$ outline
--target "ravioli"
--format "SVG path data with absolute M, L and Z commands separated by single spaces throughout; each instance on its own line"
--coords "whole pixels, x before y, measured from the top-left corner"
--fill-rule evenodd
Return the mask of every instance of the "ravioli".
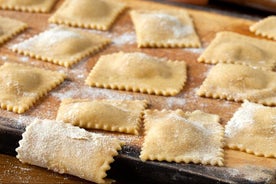
M 26 65 L 5 62 L 0 68 L 0 104 L 2 109 L 6 109 L 13 112 L 18 113 L 22 113 L 29 109 L 40 97 L 44 96 L 47 92 L 51 90 L 64 81 L 65 75 L 61 73 L 54 71 L 44 69 Z
M 0 0 L 0 8 L 3 9 L 8 10 L 12 10 L 28 12 L 32 12 L 45 13 L 50 12 L 50 11 L 55 3 L 57 1 L 55 0 Z
M 260 103 L 266 105 L 276 105 L 276 94 L 275 96 L 276 88 L 276 73 L 271 71 L 267 71 L 243 65 L 227 64 L 220 63 L 213 67 L 209 72 L 207 77 L 202 84 L 197 92 L 198 96 L 202 96 L 216 98 L 238 101 L 243 101 L 247 100 L 253 102 Z
M 250 26 L 249 30 L 257 35 L 258 35 L 271 39 L 276 40 L 276 16 L 269 16 L 265 18 Z
M 78 99 L 64 99 L 59 108 L 57 116 L 57 120 L 72 124 L 84 128 L 88 128 L 101 129 L 110 131 L 114 131 L 126 133 L 134 134 L 138 135 L 141 125 L 143 112 L 146 106 L 146 101 L 132 100 L 100 100 Z
M 246 101 L 235 113 L 231 119 L 227 124 L 225 128 L 226 145 L 232 149 L 236 149 L 259 156 L 270 157 L 276 158 L 276 107 L 267 107 L 260 104 L 257 104 Z
M 61 122 L 49 120 L 41 120 L 37 119 L 29 125 L 23 134 L 23 138 L 19 142 L 19 147 L 16 149 L 17 153 L 17 158 L 22 162 L 46 168 L 62 174 L 66 173 L 97 183 L 105 183 L 108 181 L 106 171 L 110 169 L 110 164 L 114 161 L 113 157 L 117 155 L 123 144 L 119 139 L 89 132 L 74 126 Z
M 108 44 L 110 43 L 110 40 L 102 36 L 85 31 L 79 30 L 72 28 L 62 27 L 56 27 L 41 33 L 25 41 L 13 46 L 12 49 L 15 52 L 38 59 L 56 64 L 67 67 L 69 67 L 78 62 L 83 58 L 97 52 L 102 49 Z
M 172 11 L 164 10 L 132 10 L 131 13 L 131 17 L 134 24 L 137 37 L 137 41 L 138 47 L 163 47 L 167 48 L 172 47 L 201 47 L 200 41 L 196 33 L 192 20 L 189 15 L 185 10 L 176 10 Z
M 118 16 L 126 7 L 124 4 L 114 0 L 66 0 L 63 4 L 49 19 L 49 23 L 64 24 L 70 26 L 78 27 L 95 29 L 102 30 L 108 30 L 112 24 Z
M 198 110 L 193 112 L 184 112 L 180 110 L 173 111 L 165 110 L 160 111 L 156 110 L 145 110 L 145 136 L 140 157 L 143 161 L 150 160 L 166 161 L 170 162 L 199 163 L 206 165 L 208 164 L 213 165 L 223 166 L 224 157 L 223 156 L 223 139 L 224 129 L 219 123 L 219 117 L 216 115 L 208 114 Z
M 27 29 L 28 25 L 25 23 L 18 20 L 13 19 L 5 17 L 0 16 L 0 44 L 2 44 L 9 40 L 10 39 L 26 29 Z
M 174 95 L 180 92 L 184 85 L 187 77 L 186 64 L 184 61 L 168 61 L 164 59 L 155 57 L 139 52 L 127 53 L 119 52 L 112 54 L 101 56 L 94 67 L 91 71 L 85 82 L 88 86 L 116 89 L 123 90 L 146 93 L 150 94 L 163 95 L 165 96 Z
M 276 53 L 275 51 L 276 47 L 276 43 L 272 41 L 263 40 L 242 35 L 237 33 L 229 32 L 219 32 L 214 39 L 201 55 L 198 59 L 199 62 L 215 64 L 220 63 L 230 63 L 246 65 L 263 69 L 267 70 L 271 70 L 275 67 L 276 63 Z

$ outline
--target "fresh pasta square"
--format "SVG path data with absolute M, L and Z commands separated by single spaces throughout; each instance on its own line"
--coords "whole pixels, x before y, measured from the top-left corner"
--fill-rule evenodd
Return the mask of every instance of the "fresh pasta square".
M 57 120 L 72 124 L 83 128 L 92 129 L 101 129 L 109 131 L 114 131 L 126 133 L 134 134 L 138 135 L 141 125 L 143 112 L 147 104 L 146 101 L 136 100 L 108 100 L 104 99 L 100 100 L 80 99 L 64 99 L 59 108 L 57 116 Z
M 7 62 L 0 67 L 0 104 L 2 109 L 6 109 L 18 113 L 22 113 L 29 109 L 37 100 L 46 94 L 51 90 L 64 81 L 65 75 L 59 72 L 44 69 L 26 65 L 11 63 Z
M 38 59 L 52 63 L 67 67 L 69 67 L 78 62 L 83 58 L 92 54 L 104 48 L 108 44 L 110 43 L 110 40 L 102 36 L 84 31 L 66 27 L 60 26 L 62 27 L 56 27 L 41 33 L 27 40 L 13 46 L 12 49 L 15 52 Z
M 174 95 L 180 92 L 183 87 L 185 83 L 187 78 L 186 63 L 183 61 L 168 61 L 164 59 L 155 57 L 139 52 L 127 53 L 120 52 L 116 53 L 102 56 L 100 58 L 90 73 L 86 80 L 86 84 L 94 87 L 98 87 L 116 89 L 123 90 L 146 93 L 150 94 L 163 95 L 165 96 Z
M 150 160 L 166 161 L 171 162 L 197 163 L 223 166 L 224 157 L 223 148 L 224 130 L 219 121 L 218 115 L 208 114 L 201 111 L 188 112 L 184 112 L 181 110 L 172 111 L 166 110 L 159 111 L 155 110 L 146 110 L 145 115 L 145 137 L 140 157 L 143 161 Z
M 192 20 L 189 15 L 185 10 L 166 11 L 164 10 L 133 10 L 131 13 L 131 17 L 135 27 L 137 38 L 138 47 L 163 47 L 167 48 L 174 47 L 200 47 L 201 45 L 199 38 L 195 30 Z
M 63 4 L 49 19 L 49 23 L 64 24 L 70 26 L 88 28 L 102 30 L 108 30 L 112 24 L 118 16 L 126 7 L 124 4 L 114 0 L 66 0 Z

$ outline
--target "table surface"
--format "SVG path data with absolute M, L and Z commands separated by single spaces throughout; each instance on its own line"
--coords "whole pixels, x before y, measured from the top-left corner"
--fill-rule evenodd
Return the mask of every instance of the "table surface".
M 61 175 L 57 173 L 52 172 L 45 169 L 20 163 L 14 156 L 0 154 L 0 183 L 45 183 L 60 183 L 64 184 L 79 183 L 90 183 L 90 182 L 77 178 L 73 176 L 65 175 Z M 269 13 L 257 11 L 255 15 L 250 9 L 239 8 L 239 10 L 235 9 L 235 13 L 233 7 L 230 6 L 226 7 L 219 5 L 211 3 L 208 7 L 201 7 L 193 5 L 188 5 L 189 8 L 201 9 L 206 10 L 214 10 L 218 12 L 223 14 L 228 13 L 233 13 L 233 15 L 245 16 L 249 15 L 253 15 L 256 19 L 265 16 Z M 160 0 L 161 3 L 171 3 L 174 5 L 182 6 L 182 4 L 178 2 L 177 3 L 170 1 L 164 0 Z M 242 13 L 243 10 L 246 13 Z
M 0 183 L 2 184 L 6 184 L 10 183 L 14 184 L 19 183 L 59 183 L 66 184 L 81 183 L 81 184 L 92 183 L 70 175 L 63 175 L 53 172 L 49 171 L 45 169 L 34 166 L 23 164 L 17 159 L 13 156 L 6 155 L 0 154 Z

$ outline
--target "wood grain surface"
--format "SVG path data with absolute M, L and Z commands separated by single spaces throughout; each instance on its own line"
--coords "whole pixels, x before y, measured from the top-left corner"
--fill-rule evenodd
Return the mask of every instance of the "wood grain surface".
M 175 109 L 179 108 L 185 111 L 201 110 L 205 112 L 217 114 L 221 117 L 221 123 L 224 125 L 232 116 L 241 103 L 198 97 L 195 93 L 205 78 L 212 65 L 198 63 L 196 60 L 214 37 L 217 32 L 222 31 L 232 31 L 255 37 L 247 28 L 259 18 L 246 16 L 240 17 L 235 15 L 204 11 L 186 8 L 193 19 L 198 34 L 202 43 L 202 48 L 196 49 L 171 49 L 137 48 L 136 44 L 134 27 L 128 12 L 132 9 L 167 9 L 180 8 L 151 2 L 131 0 L 124 0 L 129 8 L 121 15 L 108 32 L 91 31 L 108 37 L 112 39 L 112 44 L 102 51 L 90 57 L 84 59 L 69 69 L 49 63 L 33 59 L 16 54 L 10 51 L 9 47 L 43 31 L 54 27 L 55 25 L 49 25 L 47 20 L 56 9 L 60 6 L 63 1 L 59 0 L 53 11 L 48 14 L 39 14 L 0 10 L 0 15 L 9 17 L 24 21 L 30 26 L 27 30 L 5 44 L 0 49 L 0 64 L 12 61 L 24 63 L 49 69 L 65 72 L 68 77 L 64 83 L 39 100 L 32 108 L 25 113 L 20 115 L 10 112 L 4 110 L 0 110 L 0 123 L 22 129 L 31 122 L 34 118 L 49 119 L 55 119 L 56 114 L 61 100 L 68 97 L 79 98 L 101 99 L 105 98 L 109 99 L 144 99 L 148 100 L 150 109 Z M 173 60 L 185 61 L 188 66 L 188 80 L 183 90 L 177 96 L 167 97 L 130 92 L 105 89 L 93 88 L 84 85 L 84 81 L 93 67 L 100 55 L 113 53 L 118 51 L 131 52 L 143 52 L 154 56 L 166 58 Z M 253 182 L 272 183 L 275 177 L 276 159 L 259 157 L 238 151 L 225 149 L 225 165 L 224 169 L 235 177 L 239 177 Z M 19 163 L 14 157 L 0 155 L 0 174 L 0 183 L 9 183 L 10 180 L 14 183 L 84 183 L 88 182 L 77 178 L 65 175 L 60 175 L 44 169 Z M 116 136 L 125 141 L 127 145 L 141 147 L 143 140 L 143 130 L 141 130 L 140 135 L 136 136 L 123 134 L 110 133 L 97 131 L 111 136 Z M 209 166 L 204 166 L 206 171 L 217 167 Z

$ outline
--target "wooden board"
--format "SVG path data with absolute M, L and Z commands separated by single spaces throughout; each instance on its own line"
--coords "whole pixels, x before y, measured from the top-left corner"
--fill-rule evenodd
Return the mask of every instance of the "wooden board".
M 25 22 L 29 24 L 30 28 L 23 33 L 2 46 L 0 49 L 0 64 L 13 60 L 19 62 L 65 72 L 68 76 L 65 82 L 60 86 L 38 101 L 35 106 L 25 113 L 20 115 L 10 112 L 4 110 L 0 110 L 0 123 L 5 127 L 12 127 L 16 130 L 23 130 L 34 118 L 49 119 L 55 119 L 59 104 L 62 99 L 67 97 L 80 98 L 101 99 L 105 98 L 110 99 L 144 99 L 148 100 L 151 109 L 175 109 L 179 108 L 185 111 L 201 110 L 210 113 L 218 114 L 221 118 L 221 123 L 224 125 L 232 116 L 235 111 L 241 104 L 239 103 L 198 97 L 195 93 L 205 78 L 212 65 L 203 64 L 196 62 L 197 57 L 200 55 L 214 37 L 217 32 L 222 31 L 233 31 L 247 35 L 254 36 L 247 28 L 257 19 L 252 17 L 236 17 L 203 11 L 187 9 L 193 19 L 203 47 L 199 49 L 154 49 L 146 48 L 140 49 L 136 46 L 134 26 L 128 13 L 130 9 L 165 9 L 180 8 L 144 1 L 128 0 L 124 0 L 130 8 L 122 14 L 113 26 L 111 30 L 107 32 L 91 31 L 107 36 L 113 40 L 112 44 L 103 51 L 91 57 L 85 58 L 79 63 L 68 69 L 63 67 L 41 61 L 36 60 L 13 53 L 8 48 L 14 44 L 18 43 L 32 36 L 55 26 L 47 24 L 47 20 L 51 14 L 36 14 L 1 10 L 0 15 L 11 17 Z M 123 177 L 127 175 L 118 171 L 122 169 L 130 168 L 137 177 L 144 176 L 150 182 L 159 182 L 164 181 L 157 178 L 163 174 L 162 179 L 166 179 L 172 183 L 176 183 L 186 181 L 192 181 L 196 182 L 205 181 L 215 181 L 223 183 L 240 182 L 265 183 L 269 183 L 273 182 L 275 175 L 276 159 L 263 158 L 237 151 L 225 149 L 225 167 L 221 167 L 205 166 L 193 164 L 179 164 L 160 162 L 141 162 L 138 157 L 141 145 L 143 141 L 143 130 L 141 130 L 140 136 L 135 136 L 131 135 L 110 133 L 97 131 L 112 136 L 116 136 L 125 141 L 127 145 L 116 159 L 111 171 L 117 170 Z M 84 81 L 90 71 L 93 67 L 99 57 L 104 54 L 109 54 L 118 51 L 131 52 L 140 51 L 154 56 L 185 61 L 188 65 L 188 80 L 184 89 L 178 95 L 171 97 L 167 97 L 122 91 L 94 88 L 89 87 L 84 85 Z M 52 12 L 53 12 L 60 6 L 63 1 L 59 1 Z M 162 173 L 155 173 L 143 173 L 148 170 L 151 171 L 155 170 Z M 164 175 L 167 173 L 174 173 L 179 170 L 178 175 L 174 174 Z M 111 172 L 110 176 L 115 176 Z

